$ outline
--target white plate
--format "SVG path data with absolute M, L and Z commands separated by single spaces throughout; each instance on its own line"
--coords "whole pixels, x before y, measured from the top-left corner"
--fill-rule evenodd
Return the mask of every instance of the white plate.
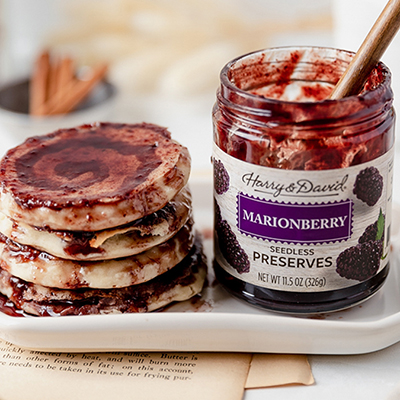
M 216 351 L 324 354 L 356 354 L 376 351 L 400 341 L 400 237 L 399 232 L 400 208 L 394 207 L 393 250 L 390 273 L 384 287 L 372 298 L 346 311 L 327 314 L 317 319 L 313 318 L 288 316 L 257 309 L 228 295 L 220 286 L 212 284 L 205 289 L 202 300 L 177 304 L 162 312 L 145 314 L 77 316 L 32 318 L 13 317 L 0 313 L 0 337 L 19 346 L 49 351 Z M 209 174 L 192 177 L 192 187 L 194 202 L 195 220 L 198 228 L 211 230 L 212 210 L 211 180 Z M 210 264 L 212 257 L 212 240 L 205 240 L 205 247 Z

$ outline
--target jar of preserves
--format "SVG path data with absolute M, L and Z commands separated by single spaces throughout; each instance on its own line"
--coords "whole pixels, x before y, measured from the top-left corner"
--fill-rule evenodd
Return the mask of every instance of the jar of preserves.
M 354 55 L 350 52 L 329 48 L 303 47 L 289 47 L 263 50 L 240 57 L 228 63 L 220 73 L 221 82 L 213 112 L 214 144 L 212 159 L 214 172 L 215 238 L 214 267 L 217 279 L 232 294 L 254 305 L 281 312 L 307 314 L 338 310 L 352 306 L 370 297 L 383 285 L 389 269 L 390 236 L 395 118 L 390 70 L 380 62 L 370 75 L 360 94 L 337 100 L 327 98 Z

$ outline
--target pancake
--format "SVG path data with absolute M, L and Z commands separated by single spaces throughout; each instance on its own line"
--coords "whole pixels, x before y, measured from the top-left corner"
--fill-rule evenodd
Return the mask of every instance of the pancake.
M 80 315 L 93 314 L 126 313 L 148 312 L 156 310 L 175 301 L 184 301 L 201 292 L 206 276 L 206 264 L 200 241 L 196 240 L 191 252 L 184 260 L 171 270 L 146 283 L 117 289 L 92 289 L 64 290 L 45 287 L 40 285 L 26 282 L 13 276 L 4 270 L 0 268 L 0 293 L 8 297 L 18 308 L 23 310 L 27 313 L 42 316 Z
M 10 274 L 29 282 L 35 283 L 45 286 L 66 289 L 73 289 L 85 287 L 98 288 L 111 288 L 124 287 L 145 282 L 167 271 L 175 266 L 189 253 L 194 241 L 194 235 L 192 231 L 193 222 L 190 220 L 177 234 L 167 241 L 149 249 L 142 253 L 133 256 L 117 259 L 102 261 L 75 261 L 58 258 L 25 245 L 18 244 L 0 234 L 0 266 Z
M 24 245 L 28 245 L 57 257 L 66 259 L 87 261 L 100 260 L 107 260 L 131 256 L 143 252 L 168 240 L 178 232 L 189 219 L 191 212 L 191 197 L 189 189 L 185 187 L 170 201 L 162 209 L 126 225 L 97 232 L 56 231 L 48 229 L 33 227 L 22 222 L 13 221 L 0 212 L 0 232 L 14 241 Z
M 200 238 L 195 235 L 193 227 L 191 194 L 187 184 L 190 172 L 190 158 L 187 148 L 174 141 L 167 129 L 151 124 L 97 123 L 70 129 L 62 129 L 47 135 L 33 137 L 7 152 L 0 163 L 0 291 L 21 310 L 34 315 L 47 316 L 144 312 L 156 310 L 175 301 L 183 301 L 202 291 L 207 269 Z
M 134 124 L 97 123 L 70 129 L 62 129 L 48 135 L 32 137 L 20 145 L 9 150 L 0 163 L 0 209 L 10 219 L 33 226 L 60 230 L 83 231 L 98 231 L 126 224 L 150 214 L 165 206 L 187 183 L 190 171 L 190 158 L 187 148 L 172 140 L 169 131 L 156 125 L 143 123 Z

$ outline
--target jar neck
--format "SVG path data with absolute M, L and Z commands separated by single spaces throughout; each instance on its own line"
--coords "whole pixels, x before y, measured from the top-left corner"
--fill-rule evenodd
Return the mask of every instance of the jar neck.
M 261 51 L 234 60 L 225 66 L 221 73 L 221 84 L 217 97 L 218 106 L 225 117 L 247 125 L 254 125 L 254 127 L 272 126 L 293 130 L 293 125 L 300 132 L 322 127 L 340 130 L 344 126 L 361 125 L 382 119 L 392 110 L 393 94 L 391 88 L 391 73 L 383 63 L 379 63 L 370 75 L 361 94 L 337 100 L 329 100 L 325 99 L 339 79 L 346 67 L 353 57 L 353 53 L 329 48 L 299 47 L 301 48 L 280 48 Z

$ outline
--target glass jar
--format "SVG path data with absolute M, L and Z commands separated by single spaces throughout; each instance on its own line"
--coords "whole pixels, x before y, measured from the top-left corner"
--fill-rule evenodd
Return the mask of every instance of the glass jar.
M 351 59 L 354 53 L 330 48 L 290 47 L 263 50 L 240 57 L 228 63 L 220 74 L 221 83 L 213 113 L 214 136 L 213 161 L 214 170 L 215 250 L 214 267 L 217 279 L 232 294 L 254 305 L 281 312 L 308 314 L 338 310 L 352 306 L 370 297 L 382 286 L 388 273 L 389 265 L 395 114 L 392 106 L 391 73 L 382 62 L 373 70 L 360 94 L 337 100 L 326 99 Z

